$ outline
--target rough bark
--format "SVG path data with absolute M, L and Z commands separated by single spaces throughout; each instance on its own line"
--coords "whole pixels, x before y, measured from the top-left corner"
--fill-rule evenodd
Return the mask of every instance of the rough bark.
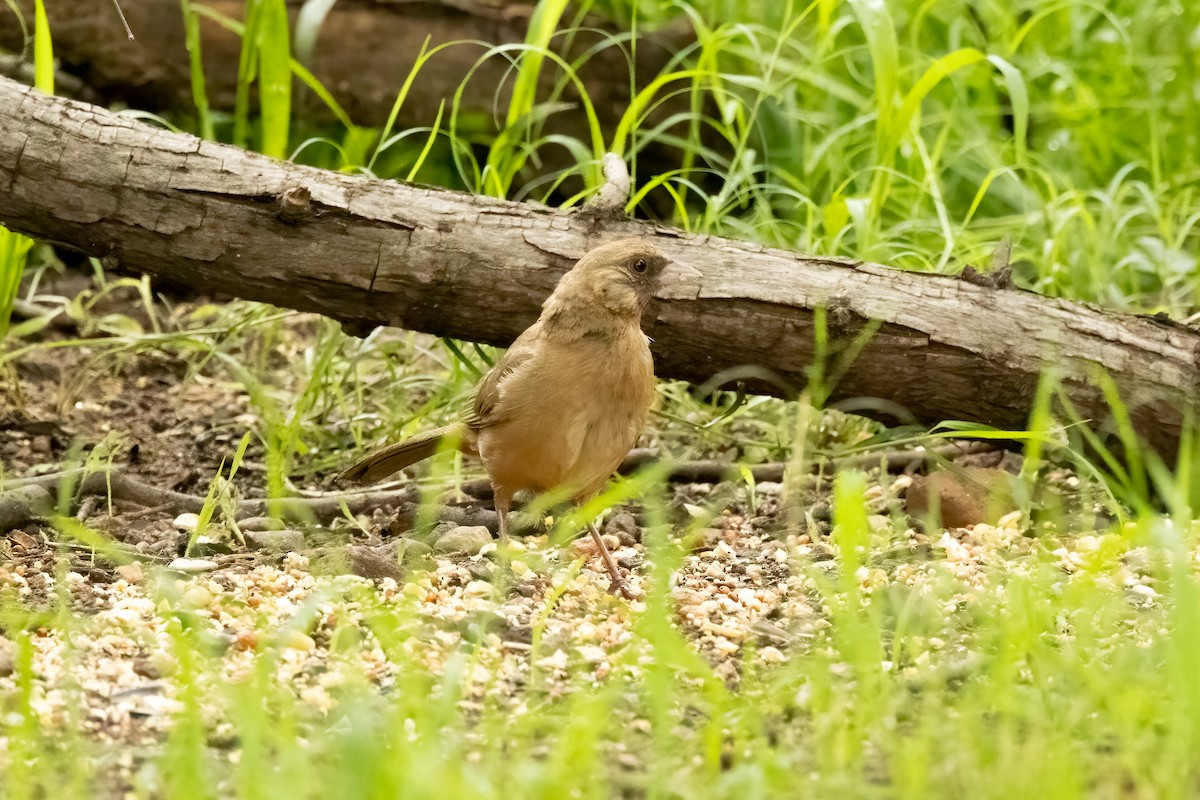
M 1053 366 L 1081 414 L 1099 421 L 1110 416 L 1095 377 L 1101 369 L 1114 377 L 1140 435 L 1162 452 L 1172 452 L 1197 389 L 1200 335 L 1190 329 L 1146 318 L 1108 314 L 1084 305 L 947 277 L 916 274 L 844 259 L 818 258 L 619 219 L 338 174 L 271 160 L 249 152 L 151 128 L 97 107 L 49 97 L 0 79 L 0 222 L 23 233 L 75 246 L 112 266 L 322 314 L 356 325 L 384 324 L 503 345 L 531 323 L 560 275 L 590 246 L 617 236 L 653 236 L 668 255 L 700 269 L 704 279 L 664 290 L 646 318 L 660 376 L 702 382 L 741 368 L 751 390 L 783 395 L 805 386 L 814 352 L 816 308 L 824 307 L 833 339 L 849 342 L 872 319 L 882 324 L 835 384 L 831 398 L 880 398 L 882 408 L 903 408 L 918 421 L 975 420 L 1005 428 L 1025 426 L 1039 375 Z

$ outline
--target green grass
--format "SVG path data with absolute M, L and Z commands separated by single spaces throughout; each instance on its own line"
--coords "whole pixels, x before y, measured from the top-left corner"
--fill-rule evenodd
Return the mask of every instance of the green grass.
M 1124 459 L 1072 418 L 1048 375 L 1025 432 L 949 424 L 933 433 L 1024 441 L 1027 485 L 1041 487 L 1066 468 L 1079 477 L 1080 509 L 1035 494 L 1032 525 L 980 529 L 981 561 L 961 561 L 954 539 L 918 543 L 879 498 L 891 488 L 857 472 L 840 475 L 833 493 L 834 528 L 828 543 L 805 541 L 809 497 L 789 480 L 778 541 L 790 575 L 774 586 L 795 634 L 777 659 L 763 639 L 746 638 L 733 668 L 701 649 L 673 581 L 710 562 L 686 549 L 692 530 L 768 501 L 747 476 L 714 492 L 689 523 L 653 473 L 615 484 L 599 503 L 645 498 L 647 606 L 635 614 L 597 594 L 577 604 L 583 564 L 564 549 L 539 547 L 522 556 L 552 584 L 534 614 L 528 655 L 506 655 L 484 631 L 444 643 L 466 624 L 424 607 L 432 576 L 384 590 L 344 578 L 297 589 L 292 609 L 273 617 L 229 596 L 197 610 L 191 581 L 151 580 L 144 591 L 157 622 L 144 647 L 176 668 L 162 679 L 177 702 L 164 747 L 144 753 L 131 788 L 135 797 L 1025 797 L 1184 797 L 1196 794 L 1200 737 L 1200 587 L 1197 576 L 1200 439 L 1190 428 L 1174 471 L 1139 446 L 1116 394 L 1110 393 Z M 630 86 L 633 100 L 613 130 L 604 130 L 589 101 L 564 108 L 567 87 L 581 88 L 580 65 L 555 51 L 577 13 L 558 2 L 540 2 L 525 42 L 494 47 L 452 43 L 510 64 L 512 104 L 483 119 L 462 105 L 462 88 L 419 126 L 398 130 L 396 121 L 437 48 L 427 47 L 411 75 L 398 77 L 392 115 L 380 130 L 357 127 L 295 57 L 282 1 L 252 0 L 242 24 L 185 1 L 196 120 L 172 120 L 206 135 L 335 169 L 441 184 L 485 194 L 578 205 L 599 183 L 599 158 L 610 149 L 628 160 L 636 183 L 629 209 L 690 230 L 940 273 L 985 263 L 1008 236 L 1018 282 L 1039 292 L 1187 319 L 1200 307 L 1200 72 L 1200 7 L 1193 3 L 1063 0 L 1059 2 L 799 2 L 607 0 L 591 7 L 643 32 L 680 14 L 692 20 L 697 38 L 659 75 Z M 280 499 L 345 467 L 349 452 L 453 420 L 495 351 L 390 331 L 350 340 L 332 323 L 250 304 L 164 310 L 143 281 L 114 281 L 68 307 L 87 337 L 43 343 L 31 328 L 5 342 L 0 368 L 61 348 L 87 348 L 87 357 L 62 392 L 73 403 L 91 380 L 155 351 L 185 360 L 189 379 L 237 385 L 249 411 L 224 424 L 232 467 L 242 488 Z M 42 720 L 47 688 L 34 666 L 51 645 L 69 663 L 101 621 L 73 613 L 62 565 L 51 604 L 35 608 L 11 592 L 0 599 L 0 633 L 13 644 L 13 672 L 0 692 L 0 789 L 4 797 L 92 796 L 116 754 L 74 730 L 79 719 Z M 808 393 L 798 402 L 722 393 L 698 399 L 682 384 L 664 384 L 649 438 L 675 457 L 721 456 L 740 464 L 786 459 L 800 470 L 817 457 L 854 453 L 883 434 L 875 424 L 818 409 L 840 367 L 832 355 L 814 364 Z M 209 110 L 196 33 L 199 16 L 244 35 L 237 107 L 229 117 Z M 579 616 L 629 629 L 602 678 L 562 626 Z M 329 650 L 317 673 L 334 676 L 327 711 L 308 702 L 294 670 L 301 635 Z M 0 321 L 16 295 L 28 242 L 0 233 Z M 129 316 L 90 310 L 108 291 L 137 288 L 151 329 Z M 295 93 L 315 90 L 340 122 L 319 129 L 292 116 Z M 434 469 L 426 498 L 476 472 L 448 458 Z M 258 644 L 239 655 L 221 639 L 230 618 L 255 629 Z M 546 134 L 548 120 L 579 114 L 585 141 Z M 55 534 L 96 548 L 102 535 L 60 518 Z M 547 154 L 564 147 L 578 165 L 564 174 L 542 174 Z M 207 519 L 233 496 L 216 463 Z M 666 171 L 646 156 L 652 143 L 678 152 L 678 167 Z M 389 665 L 385 680 L 366 667 L 377 655 Z M 562 540 L 579 520 L 569 517 L 551 532 Z M 502 599 L 486 598 L 471 613 L 496 611 Z M 1118 521 L 1097 529 L 1093 505 Z M 816 561 L 814 548 L 828 544 L 833 561 Z
M 8 334 L 13 306 L 25 270 L 28 254 L 34 243 L 31 239 L 11 232 L 0 226 L 0 343 L 4 342 Z M 54 64 L 52 43 L 43 0 L 35 0 L 35 16 L 33 38 L 33 47 L 35 86 L 42 92 L 54 94 Z

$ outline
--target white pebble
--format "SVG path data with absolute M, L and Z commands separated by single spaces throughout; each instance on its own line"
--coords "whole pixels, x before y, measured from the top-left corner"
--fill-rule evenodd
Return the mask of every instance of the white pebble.
M 489 597 L 493 594 L 494 590 L 493 585 L 485 581 L 479 580 L 472 580 L 463 588 L 463 594 L 468 597 L 477 597 L 475 598 Z
M 168 569 L 174 571 L 190 574 L 195 574 L 212 571 L 218 569 L 218 564 L 213 561 L 205 559 L 183 558 L 176 558 L 168 564 Z
M 179 530 L 193 532 L 196 530 L 199 524 L 199 516 L 194 513 L 189 512 L 181 514 L 174 519 L 172 523 L 173 527 Z
M 767 646 L 759 650 L 759 657 L 763 662 L 775 664 L 785 662 L 786 656 L 779 650 L 772 646 Z

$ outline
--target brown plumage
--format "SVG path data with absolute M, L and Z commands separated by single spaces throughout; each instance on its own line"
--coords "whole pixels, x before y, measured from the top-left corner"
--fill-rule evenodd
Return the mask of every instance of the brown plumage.
M 670 262 L 647 240 L 628 239 L 595 248 L 561 279 L 536 322 L 523 332 L 479 384 L 471 412 L 459 423 L 430 431 L 372 453 L 338 477 L 361 483 L 372 482 L 434 454 L 449 437 L 461 452 L 480 457 L 492 481 L 502 543 L 507 539 L 507 516 L 514 493 L 524 490 L 540 492 L 563 488 L 578 504 L 597 494 L 632 447 L 643 427 L 654 396 L 654 375 L 648 340 L 640 327 L 641 316 Z M 629 594 L 594 523 L 588 526 L 612 578 L 614 590 Z

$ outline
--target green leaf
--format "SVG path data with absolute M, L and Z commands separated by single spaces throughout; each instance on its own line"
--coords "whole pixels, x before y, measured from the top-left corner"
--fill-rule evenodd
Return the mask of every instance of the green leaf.
M 258 61 L 259 65 L 259 94 L 262 127 L 261 148 L 263 154 L 283 160 L 288 154 L 289 128 L 291 113 L 291 87 L 292 75 L 289 39 L 289 20 L 284 0 L 262 0 L 262 13 L 259 31 Z
M 43 0 L 35 0 L 35 23 L 34 44 L 35 84 L 36 88 L 46 94 L 54 94 L 54 61 L 51 34 L 49 27 Z

